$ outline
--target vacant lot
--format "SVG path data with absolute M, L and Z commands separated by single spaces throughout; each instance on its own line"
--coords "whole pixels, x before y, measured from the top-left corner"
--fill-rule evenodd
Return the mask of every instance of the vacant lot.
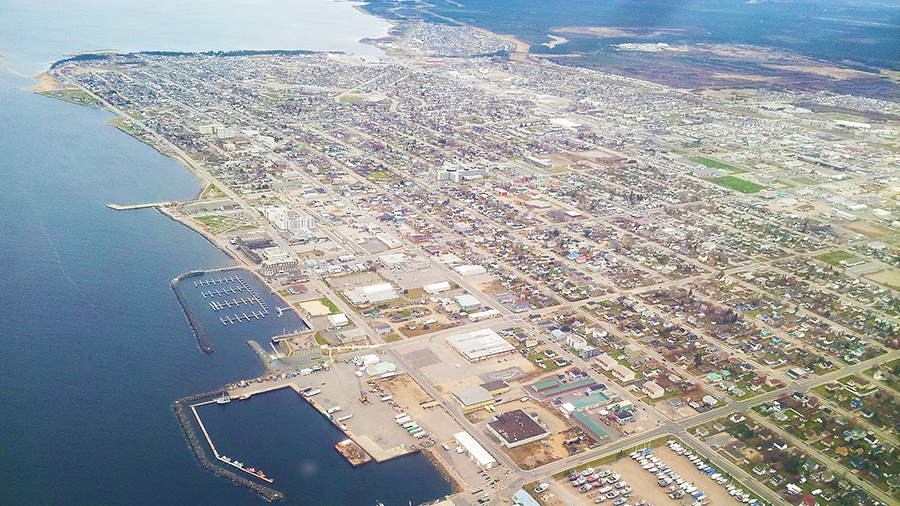
M 698 157 L 690 159 L 707 167 L 721 169 L 730 171 L 735 173 L 744 172 L 744 170 L 732 165 L 726 163 L 711 159 L 703 157 Z
M 842 250 L 835 251 L 814 256 L 815 259 L 835 266 L 839 266 L 840 262 L 849 260 L 857 258 L 852 254 Z
M 735 190 L 742 193 L 755 193 L 766 188 L 764 186 L 742 179 L 732 176 L 723 176 L 711 179 L 713 183 Z

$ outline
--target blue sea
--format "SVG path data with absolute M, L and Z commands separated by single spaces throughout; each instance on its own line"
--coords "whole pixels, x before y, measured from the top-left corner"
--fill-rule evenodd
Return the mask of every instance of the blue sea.
M 192 198 L 200 188 L 199 182 L 178 163 L 103 123 L 114 115 L 22 91 L 34 81 L 0 71 L 0 443 L 0 503 L 4 505 L 59 505 L 262 504 L 262 498 L 204 470 L 194 459 L 170 406 L 173 400 L 264 373 L 260 361 L 245 341 L 282 330 L 274 315 L 267 328 L 222 334 L 213 329 L 214 354 L 201 352 L 169 282 L 185 271 L 230 266 L 230 259 L 197 234 L 151 209 L 121 212 L 105 208 L 107 203 L 127 204 Z M 35 74 L 66 53 L 95 50 L 218 50 L 262 48 L 354 50 L 360 38 L 382 36 L 387 25 L 357 12 L 350 4 L 321 1 L 125 2 L 90 0 L 78 3 L 11 0 L 0 3 L 0 65 L 20 74 Z M 277 392 L 232 405 L 209 420 L 222 433 L 221 444 L 260 449 L 278 443 L 265 457 L 266 471 L 280 478 L 289 504 L 406 504 L 438 498 L 449 492 L 449 486 L 421 455 L 383 465 L 371 464 L 354 469 L 335 458 L 333 425 Z M 311 463 L 323 474 L 306 479 L 289 470 Z M 273 436 L 286 429 L 302 442 Z M 232 414 L 240 424 L 229 425 Z

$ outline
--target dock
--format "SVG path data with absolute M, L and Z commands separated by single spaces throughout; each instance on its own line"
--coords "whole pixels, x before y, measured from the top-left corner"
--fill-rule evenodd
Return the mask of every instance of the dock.
M 167 206 L 172 204 L 172 202 L 159 202 L 155 203 L 151 203 L 130 205 L 120 205 L 111 203 L 106 205 L 108 208 L 119 211 L 128 210 L 147 208 L 153 208 Z
M 362 465 L 371 461 L 372 457 L 367 454 L 358 444 L 351 439 L 346 439 L 335 445 L 335 449 L 349 461 L 352 466 L 357 466 Z

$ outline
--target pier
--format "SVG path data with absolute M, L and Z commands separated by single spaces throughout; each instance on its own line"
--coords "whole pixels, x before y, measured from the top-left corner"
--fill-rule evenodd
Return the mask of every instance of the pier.
M 197 412 L 196 407 L 210 404 L 216 401 L 211 400 L 191 405 L 190 407 L 199 426 L 212 452 L 216 459 L 223 463 L 231 466 L 266 482 L 271 483 L 275 480 L 266 477 L 262 472 L 252 468 L 246 468 L 239 461 L 235 461 L 225 456 L 219 454 Z
M 233 276 L 229 277 L 196 281 L 194 283 L 195 287 L 215 285 L 219 284 L 241 282 L 242 286 L 243 284 L 242 280 L 237 276 Z
M 151 208 L 162 207 L 167 206 L 172 204 L 172 202 L 159 202 L 155 203 L 151 203 L 130 205 L 120 205 L 112 203 L 106 205 L 108 208 L 119 211 L 128 210 L 147 208 Z

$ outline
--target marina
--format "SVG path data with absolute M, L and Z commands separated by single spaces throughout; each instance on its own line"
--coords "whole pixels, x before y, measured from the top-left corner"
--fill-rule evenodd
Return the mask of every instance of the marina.
M 390 491 L 395 497 L 385 497 L 386 492 L 379 489 L 380 499 L 387 504 L 416 504 L 433 500 L 435 491 L 442 494 L 450 493 L 449 485 L 423 454 L 417 453 L 378 462 L 357 440 L 357 436 L 350 437 L 342 429 L 342 422 L 324 416 L 324 409 L 309 399 L 302 403 L 296 394 L 311 381 L 309 377 L 296 377 L 252 382 L 246 386 L 227 390 L 227 394 L 234 400 L 250 394 L 253 400 L 220 406 L 208 397 L 190 406 L 200 439 L 213 464 L 232 471 L 262 485 L 275 484 L 286 497 L 309 497 L 314 494 L 335 490 L 335 484 L 351 481 L 362 487 L 373 486 L 383 480 L 396 481 L 397 473 L 414 478 L 419 482 L 401 485 Z M 370 504 L 365 500 L 341 496 L 332 498 L 331 504 Z M 424 495 L 419 490 L 422 483 L 428 483 L 429 493 Z M 260 469 L 266 470 L 262 477 L 259 473 Z M 377 465 L 363 465 L 375 461 Z
M 266 316 L 266 313 L 260 313 L 255 311 L 248 315 L 247 313 L 235 314 L 230 317 L 220 317 L 220 321 L 225 325 L 239 323 L 243 321 L 249 322 L 253 318 L 258 320 Z
M 251 273 L 239 268 L 228 268 L 211 271 L 192 271 L 181 275 L 173 280 L 172 286 L 184 310 L 202 350 L 210 354 L 213 350 L 213 341 L 217 336 L 228 337 L 223 331 L 213 329 L 229 328 L 241 323 L 241 333 L 248 339 L 254 339 L 267 343 L 273 335 L 295 334 L 309 331 L 309 326 L 293 311 L 284 307 L 284 303 L 277 295 L 270 291 Z M 271 306 L 278 310 L 279 321 L 267 324 Z M 191 284 L 181 282 L 191 277 Z

